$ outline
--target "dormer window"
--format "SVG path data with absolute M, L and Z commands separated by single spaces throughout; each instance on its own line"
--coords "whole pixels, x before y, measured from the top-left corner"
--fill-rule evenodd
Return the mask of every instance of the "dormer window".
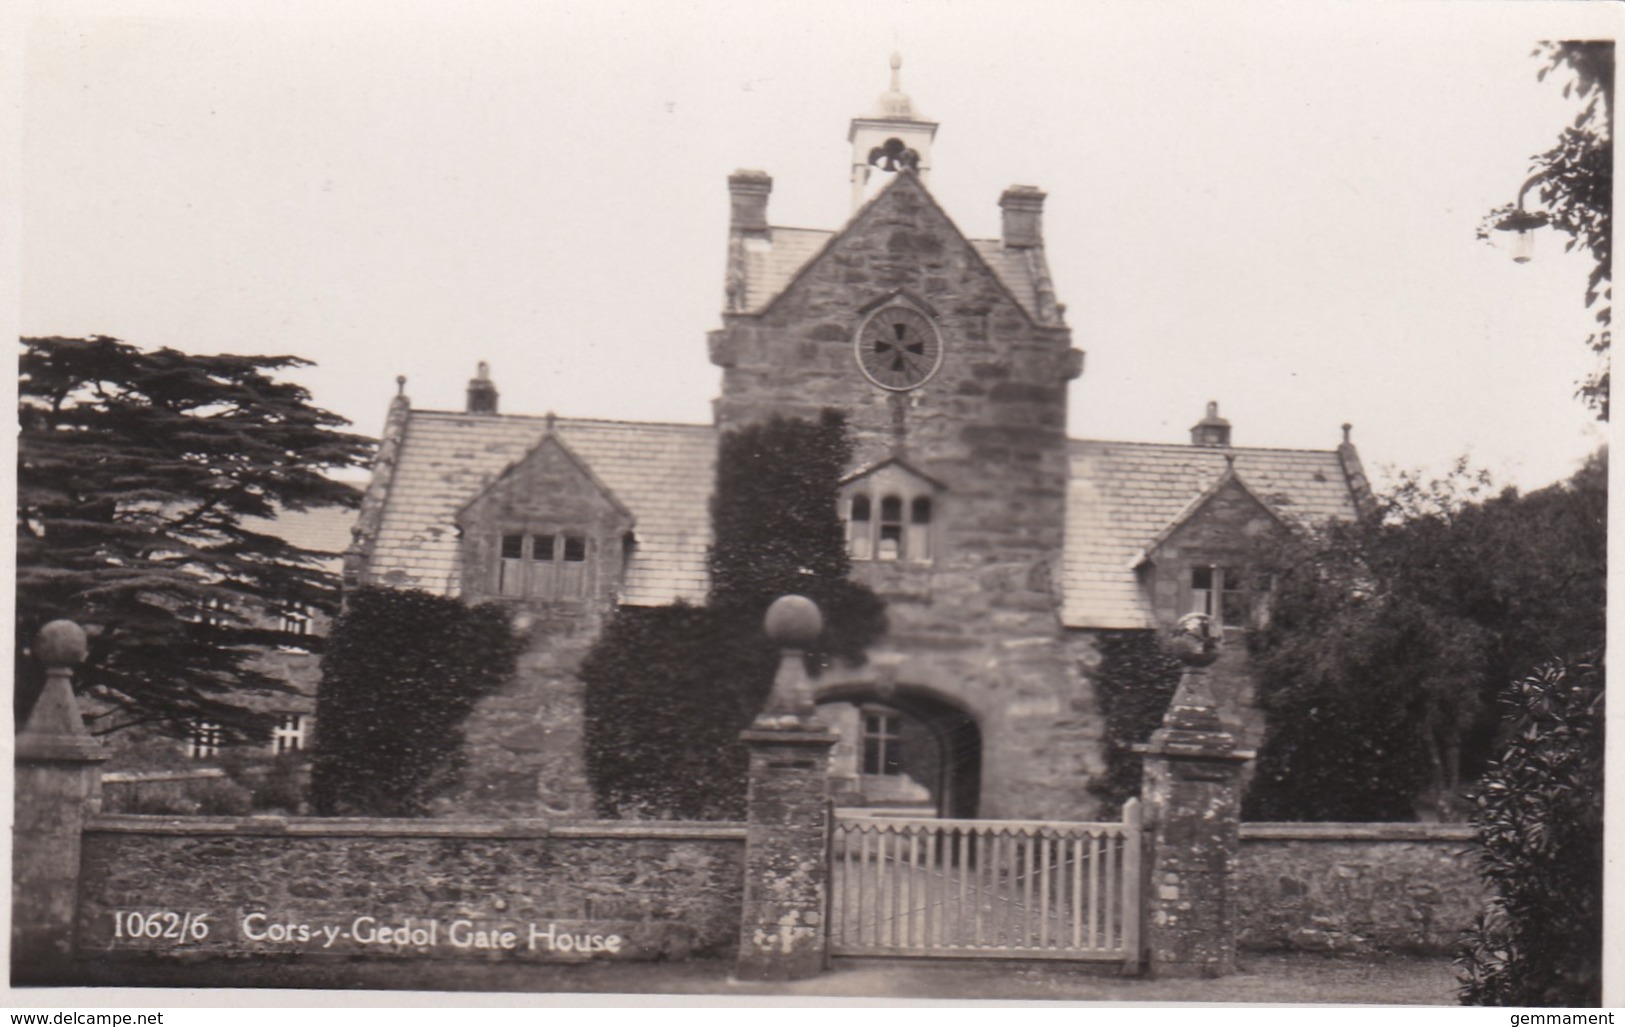
M 586 537 L 576 534 L 504 534 L 501 538 L 501 550 L 496 587 L 497 595 L 546 599 L 579 598 L 585 594 L 588 576 L 588 549 Z
M 462 591 L 470 599 L 498 596 L 510 599 L 564 604 L 556 612 L 583 615 L 601 605 L 615 602 L 634 550 L 634 517 L 553 430 L 550 420 L 549 430 L 531 451 L 507 469 L 456 513 L 456 523 L 462 538 Z
M 1216 566 L 1199 566 L 1191 568 L 1190 612 L 1207 614 L 1226 631 L 1243 630 L 1247 629 L 1253 604 L 1253 593 L 1247 586 L 1242 572 L 1234 569 Z

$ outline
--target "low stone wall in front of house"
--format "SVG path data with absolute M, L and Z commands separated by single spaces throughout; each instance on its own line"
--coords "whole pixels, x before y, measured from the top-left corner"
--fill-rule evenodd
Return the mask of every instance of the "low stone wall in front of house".
M 1412 824 L 1242 823 L 1236 880 L 1238 946 L 1250 950 L 1297 950 L 1336 953 L 1394 952 L 1449 954 L 1457 948 L 1460 936 L 1490 895 L 1475 871 L 1475 835 L 1467 825 Z
M 732 955 L 737 947 L 742 898 L 745 825 L 636 822 L 560 822 L 281 818 L 184 818 L 105 816 L 92 819 L 84 833 L 78 931 L 79 955 L 171 957 L 275 955 L 304 957 L 469 958 L 526 960 L 679 959 L 698 954 Z

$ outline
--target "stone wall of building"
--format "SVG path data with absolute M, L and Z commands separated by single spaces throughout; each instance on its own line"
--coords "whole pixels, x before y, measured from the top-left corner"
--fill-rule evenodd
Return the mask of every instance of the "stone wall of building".
M 551 435 L 461 511 L 462 594 L 469 602 L 498 601 L 509 607 L 514 626 L 527 640 L 512 679 L 497 693 L 482 700 L 465 723 L 464 760 L 453 789 L 436 801 L 432 811 L 441 816 L 592 816 L 594 809 L 584 766 L 584 687 L 576 672 L 613 606 L 624 579 L 626 538 L 632 519 L 559 439 Z M 552 560 L 535 559 L 533 549 L 512 569 L 523 575 L 519 589 L 500 585 L 501 541 L 504 535 L 552 539 Z M 585 560 L 574 566 L 561 562 L 565 536 L 583 539 Z M 580 576 L 565 587 L 556 575 L 566 571 Z
M 78 934 L 81 955 L 212 956 L 273 955 L 523 959 L 677 959 L 696 954 L 731 955 L 737 942 L 741 912 L 745 829 L 743 825 L 415 821 L 364 819 L 101 817 L 84 832 Z
M 527 817 L 552 816 L 592 816 L 594 809 L 585 769 L 585 729 L 584 686 L 576 671 L 601 630 L 604 616 L 599 608 L 582 604 L 514 604 L 513 625 L 528 640 L 511 679 L 497 692 L 481 700 L 464 723 L 464 761 L 451 791 L 433 802 L 431 814 L 446 817 L 485 816 Z
M 1466 825 L 1394 824 L 1253 824 L 1242 824 L 1236 883 L 1238 898 L 1237 942 L 1240 947 L 1256 950 L 1301 950 L 1338 954 L 1375 952 L 1450 953 L 1490 894 L 1474 871 L 1474 835 Z
M 885 703 L 888 689 L 903 688 L 972 714 L 982 738 L 981 817 L 1088 817 L 1094 806 L 1083 785 L 1100 767 L 1100 725 L 1061 640 L 1056 565 L 1062 550 L 1068 463 L 1066 435 L 1067 384 L 1079 367 L 1067 328 L 1030 315 L 920 185 L 906 175 L 872 203 L 759 314 L 730 314 L 712 341 L 713 359 L 725 368 L 716 417 L 722 429 L 779 414 L 814 416 L 826 406 L 845 410 L 856 442 L 855 467 L 863 468 L 895 456 L 942 486 L 933 504 L 935 550 L 929 563 L 855 561 L 853 577 L 875 588 L 888 601 L 889 634 L 870 649 L 866 667 L 834 669 L 819 683 L 824 695 L 859 695 Z M 931 310 L 943 340 L 944 357 L 935 377 L 910 392 L 886 392 L 866 379 L 855 361 L 853 337 L 867 309 L 898 291 L 914 306 Z

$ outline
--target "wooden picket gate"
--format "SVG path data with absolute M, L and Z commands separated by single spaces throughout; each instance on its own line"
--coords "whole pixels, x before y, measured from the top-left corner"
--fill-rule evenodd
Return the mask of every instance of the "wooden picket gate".
M 1115 961 L 1135 970 L 1139 957 L 1142 832 L 1138 799 L 1125 803 L 1121 823 L 1075 823 L 836 816 L 832 827 L 828 950 L 835 955 L 954 957 Z

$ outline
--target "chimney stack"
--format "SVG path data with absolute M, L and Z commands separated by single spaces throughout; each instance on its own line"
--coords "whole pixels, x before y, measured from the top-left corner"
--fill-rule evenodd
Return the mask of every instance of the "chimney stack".
M 489 365 L 482 360 L 478 365 L 476 376 L 469 381 L 467 389 L 466 412 L 470 414 L 484 414 L 495 415 L 498 411 L 498 392 L 489 376 Z
M 731 198 L 730 229 L 733 233 L 765 233 L 769 227 L 767 219 L 767 206 L 772 187 L 772 179 L 766 172 L 755 170 L 738 170 L 728 177 L 728 184 Z
M 1006 248 L 1034 248 L 1043 246 L 1042 226 L 1041 222 L 1043 205 L 1047 195 L 1036 186 L 1014 185 L 1006 189 L 1000 198 L 999 204 L 1003 212 L 1003 243 Z
M 1207 405 L 1205 417 L 1191 428 L 1191 441 L 1192 445 L 1219 448 L 1230 447 L 1231 426 L 1229 421 L 1219 416 L 1217 401 L 1210 401 Z

